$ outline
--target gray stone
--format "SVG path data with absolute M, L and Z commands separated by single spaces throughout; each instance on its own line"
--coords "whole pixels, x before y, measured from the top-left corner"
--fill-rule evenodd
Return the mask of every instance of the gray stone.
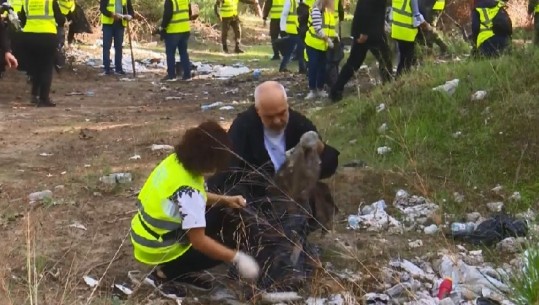
M 451 298 L 448 297 L 443 299 L 439 302 L 439 305 L 455 305 L 455 304 Z
M 481 216 L 482 215 L 478 212 L 467 213 L 466 218 L 467 222 L 476 222 Z

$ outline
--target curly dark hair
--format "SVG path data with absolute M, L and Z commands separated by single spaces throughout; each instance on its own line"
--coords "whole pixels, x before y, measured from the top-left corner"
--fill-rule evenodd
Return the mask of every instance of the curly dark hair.
M 231 157 L 232 145 L 226 131 L 216 122 L 211 120 L 202 123 L 198 126 L 187 130 L 179 143 L 175 146 L 175 152 L 179 161 L 183 164 L 184 168 L 190 172 L 198 175 L 215 171 L 220 171 L 228 168 Z

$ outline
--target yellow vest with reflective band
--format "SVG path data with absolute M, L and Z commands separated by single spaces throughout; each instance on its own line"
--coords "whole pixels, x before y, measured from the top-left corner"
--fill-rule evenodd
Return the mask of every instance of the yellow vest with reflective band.
M 315 1 L 316 0 L 304 0 L 304 3 L 312 9 L 313 5 Z
M 58 3 L 61 11 L 63 15 L 66 15 L 75 10 L 75 1 L 73 0 L 58 0 Z
M 299 27 L 298 21 L 297 10 L 298 4 L 297 6 L 296 0 L 290 0 L 290 10 L 287 17 L 286 26 L 286 33 L 291 34 L 298 34 L 298 25 Z
M 21 12 L 24 4 L 25 3 L 24 0 L 13 0 L 12 2 L 11 0 L 11 5 L 14 11 L 17 13 Z
M 534 13 L 539 13 L 539 2 L 535 7 Z
M 114 20 L 112 17 L 108 17 L 102 14 L 101 16 L 101 20 L 102 24 L 113 24 Z M 107 9 L 110 13 L 115 13 L 115 1 L 117 0 L 108 0 Z M 122 6 L 122 8 L 127 6 L 127 0 L 121 0 Z M 122 20 L 122 25 L 125 27 L 127 25 L 127 21 L 126 20 Z
M 326 51 L 328 49 L 328 45 L 327 41 L 317 36 L 314 28 L 312 25 L 312 18 L 309 14 L 309 28 L 306 34 L 305 41 L 306 45 L 318 50 L 322 51 Z M 322 26 L 322 30 L 325 35 L 332 38 L 336 37 L 334 13 L 325 11 L 322 15 L 323 22 Z
M 418 32 L 417 28 L 413 27 L 413 16 L 411 7 L 410 0 L 392 0 L 392 15 L 393 15 L 391 27 L 391 37 L 394 39 L 410 42 L 414 41 Z
M 230 17 L 237 16 L 237 8 L 238 4 L 237 0 L 223 0 L 222 7 L 221 5 L 220 13 L 221 17 L 225 18 Z
M 477 39 L 477 47 L 481 46 L 485 41 L 495 35 L 492 29 L 493 24 L 492 22 L 493 18 L 497 15 L 500 9 L 504 3 L 498 2 L 497 6 L 490 8 L 476 8 L 479 14 L 480 22 L 480 30 Z
M 272 0 L 272 6 L 270 12 L 270 18 L 273 19 L 280 19 L 282 13 L 285 0 Z
M 26 23 L 23 32 L 36 33 L 47 33 L 56 34 L 57 32 L 56 22 L 54 17 L 53 6 L 53 0 L 25 0 L 24 5 L 24 9 L 26 13 Z
M 436 0 L 436 1 L 433 7 L 433 10 L 440 11 L 442 11 L 445 7 L 445 2 L 446 4 L 445 0 Z
M 339 19 L 339 11 L 338 6 L 339 8 L 339 2 L 342 0 L 334 0 L 334 11 L 335 25 L 339 25 L 338 24 L 340 20 Z
M 190 31 L 189 6 L 189 0 L 172 0 L 173 6 L 173 13 L 172 18 L 166 29 L 166 33 L 182 33 Z
M 166 158 L 154 169 L 145 183 L 138 197 L 139 201 L 139 208 L 138 212 L 131 221 L 131 240 L 134 250 L 134 256 L 138 261 L 150 265 L 161 264 L 175 259 L 185 253 L 191 246 L 186 234 L 181 231 L 182 219 L 177 204 L 169 199 L 181 186 L 190 187 L 198 191 L 207 199 L 204 180 L 203 176 L 194 176 L 187 171 L 178 160 L 174 152 Z M 168 233 L 179 238 L 162 238 Z

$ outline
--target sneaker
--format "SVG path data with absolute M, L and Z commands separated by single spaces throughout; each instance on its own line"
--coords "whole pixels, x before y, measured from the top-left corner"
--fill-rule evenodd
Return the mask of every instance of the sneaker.
M 47 100 L 39 100 L 37 104 L 37 107 L 56 107 L 56 104 L 54 103 L 49 99 Z
M 38 104 L 39 102 L 39 97 L 37 96 L 32 96 L 30 102 L 33 104 Z
M 187 295 L 185 290 L 183 287 L 175 285 L 174 281 L 167 281 L 157 276 L 155 271 L 148 276 L 144 279 L 144 283 L 145 283 L 153 287 L 163 296 L 170 299 L 177 300 L 183 300 Z
M 318 90 L 317 95 L 318 97 L 322 98 L 326 98 L 328 97 L 328 93 L 324 90 Z
M 121 71 L 115 71 L 115 74 L 122 75 L 126 75 L 126 72 L 123 70 L 119 70 Z
M 315 99 L 317 96 L 317 95 L 316 91 L 312 90 L 311 89 L 305 98 L 307 100 Z
M 209 291 L 213 289 L 213 282 L 216 279 L 212 275 L 206 272 L 200 273 L 193 273 L 182 275 L 181 277 L 174 279 L 175 282 L 187 286 L 196 290 L 203 291 Z
M 171 77 L 167 76 L 162 79 L 160 80 L 163 82 L 173 82 L 177 81 L 177 78 L 175 77 Z

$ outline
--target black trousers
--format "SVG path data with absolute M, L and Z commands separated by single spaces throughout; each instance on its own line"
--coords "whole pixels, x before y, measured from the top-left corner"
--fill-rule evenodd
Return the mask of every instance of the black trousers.
M 399 40 L 396 40 L 397 42 L 399 53 L 399 61 L 396 74 L 397 77 L 406 72 L 410 70 L 415 63 L 415 42 L 411 42 Z
M 51 89 L 54 65 L 58 42 L 58 37 L 56 34 L 40 33 L 22 33 L 21 38 L 21 46 L 25 52 L 26 68 L 28 73 L 32 78 L 32 96 L 39 96 L 40 100 L 45 101 L 49 100 L 50 91 Z
M 535 13 L 534 16 L 534 38 L 533 40 L 534 44 L 539 46 L 539 13 Z
M 364 43 L 360 44 L 354 41 L 350 54 L 347 61 L 342 68 L 337 80 L 332 89 L 332 92 L 342 92 L 345 85 L 364 62 L 368 51 L 370 51 L 379 63 L 379 70 L 382 81 L 385 83 L 391 80 L 392 69 L 391 54 L 386 38 L 378 41 L 372 41 L 368 40 Z
M 272 44 L 273 53 L 274 53 L 273 57 L 278 58 L 279 56 L 279 52 L 275 45 L 272 43 L 279 38 L 280 30 L 280 19 L 271 19 L 270 22 L 270 27 L 269 31 Z
M 232 27 L 234 34 L 236 47 L 240 47 L 239 46 L 241 39 L 241 32 L 240 21 L 238 16 L 235 16 L 231 17 L 223 17 L 222 20 L 222 31 L 221 36 L 223 49 L 227 46 L 227 40 L 229 28 Z

